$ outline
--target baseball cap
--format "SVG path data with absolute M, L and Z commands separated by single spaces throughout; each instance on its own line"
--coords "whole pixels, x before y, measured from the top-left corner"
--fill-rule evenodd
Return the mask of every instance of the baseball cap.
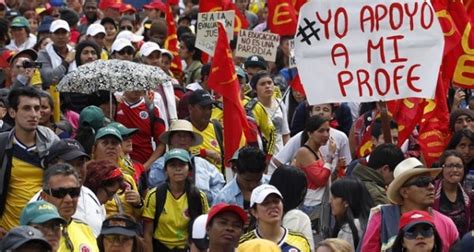
M 157 43 L 148 41 L 149 42 L 146 42 L 141 46 L 140 51 L 141 56 L 145 56 L 146 57 L 150 55 L 153 51 L 159 51 L 160 53 L 162 52 L 160 47 Z
M 41 224 L 52 220 L 56 220 L 64 224 L 68 222 L 60 216 L 57 208 L 52 204 L 42 200 L 34 201 L 27 204 L 23 209 L 20 216 L 20 225 Z
M 208 247 L 208 240 L 206 236 L 207 232 L 206 231 L 206 225 L 208 217 L 208 215 L 206 214 L 202 214 L 195 219 L 192 225 L 192 229 L 191 232 L 190 237 L 192 241 L 197 248 L 201 250 L 206 250 Z
M 409 230 L 409 229 L 418 224 L 427 224 L 434 227 L 434 223 L 433 218 L 428 212 L 419 210 L 413 210 L 403 214 L 400 219 L 400 230 L 402 229 L 405 231 Z
M 16 249 L 29 242 L 37 242 L 45 246 L 42 248 L 49 251 L 53 249 L 47 240 L 46 240 L 41 231 L 34 228 L 30 226 L 19 226 L 10 230 L 3 238 L 0 242 L 0 251 L 7 251 Z
M 240 77 L 246 79 L 247 77 L 247 76 L 244 70 L 239 66 L 235 66 L 235 71 L 238 77 Z
M 197 104 L 203 106 L 207 106 L 216 103 L 210 94 L 206 91 L 202 89 L 198 89 L 198 90 L 193 91 L 189 97 L 188 102 L 191 105 L 195 105 Z
M 251 208 L 255 204 L 259 204 L 263 202 L 268 195 L 272 194 L 276 194 L 281 198 L 283 199 L 282 195 L 276 187 L 272 185 L 267 184 L 263 184 L 253 189 L 253 190 L 251 194 L 250 205 Z
M 54 20 L 54 18 L 50 16 L 45 16 L 41 22 L 37 30 L 39 34 L 40 33 L 49 33 L 50 31 L 50 27 L 52 23 Z
M 102 224 L 101 235 L 116 234 L 124 235 L 130 237 L 139 235 L 138 234 L 138 224 L 133 220 L 124 215 L 116 214 L 118 215 L 113 215 L 107 218 Z
M 82 127 L 86 126 L 91 127 L 96 131 L 100 129 L 100 128 L 104 126 L 105 118 L 105 116 L 101 108 L 98 107 L 93 105 L 91 105 L 86 107 L 81 111 L 79 119 L 79 123 L 80 127 Z
M 134 133 L 138 132 L 138 128 L 128 128 L 122 124 L 118 122 L 113 122 L 106 125 L 109 127 L 113 127 L 117 129 L 120 133 L 122 137 L 126 137 L 131 135 Z
M 113 19 L 109 17 L 105 17 L 101 20 L 100 24 L 104 26 L 105 28 L 105 24 L 110 23 L 108 24 L 112 24 L 117 30 L 117 25 Z
M 86 157 L 90 159 L 89 155 L 86 154 L 84 149 L 78 141 L 74 139 L 62 139 L 53 145 L 52 145 L 47 156 L 45 160 L 46 164 L 51 163 L 54 159 L 59 158 L 66 161 L 70 161 L 80 157 Z
M 152 9 L 159 10 L 165 12 L 166 10 L 166 5 L 162 2 L 159 0 L 155 0 L 148 4 L 146 4 L 142 7 L 145 9 Z
M 50 32 L 54 33 L 56 31 L 60 29 L 63 29 L 67 31 L 68 32 L 70 32 L 70 28 L 68 24 L 65 20 L 59 19 L 58 20 L 54 20 L 51 24 L 50 28 Z
M 86 35 L 95 36 L 100 33 L 103 33 L 105 36 L 106 32 L 104 26 L 100 24 L 92 23 L 88 28 L 86 32 Z
M 105 127 L 101 128 L 100 128 L 97 133 L 95 137 L 95 139 L 96 141 L 106 136 L 111 136 L 115 137 L 121 141 L 123 141 L 122 137 L 120 133 L 116 128 L 108 126 Z
M 38 57 L 36 51 L 32 49 L 24 49 L 24 50 L 17 52 L 19 53 L 14 53 L 12 57 L 10 58 L 9 63 L 12 64 L 15 60 L 16 59 L 21 56 L 28 56 L 31 60 L 35 61 L 37 58 Z
M 176 149 L 172 149 L 167 152 L 166 153 L 164 157 L 165 159 L 165 167 L 167 162 L 173 159 L 177 159 L 188 163 L 191 161 L 190 158 L 189 152 L 186 150 L 178 148 L 174 148 Z
M 124 4 L 120 7 L 119 11 L 120 13 L 131 12 L 135 13 L 138 11 L 130 4 Z
M 125 39 L 131 42 L 139 42 L 143 40 L 144 38 L 143 36 L 134 34 L 134 33 L 128 30 L 123 30 L 117 35 L 116 39 Z
M 113 43 L 111 49 L 111 53 L 118 52 L 125 48 L 126 47 L 130 47 L 134 49 L 134 48 L 130 41 L 126 39 L 122 38 L 121 39 L 117 38 Z
M 109 8 L 115 9 L 119 10 L 120 9 L 122 5 L 120 0 L 102 0 L 100 1 L 99 2 L 99 6 L 98 4 L 99 9 L 104 10 L 108 9 Z
M 27 28 L 29 28 L 29 23 L 27 19 L 25 17 L 21 16 L 18 16 L 13 19 L 11 24 L 10 27 Z
M 66 5 L 65 1 L 63 0 L 50 0 L 49 2 L 52 6 L 57 7 L 61 7 Z
M 215 205 L 210 209 L 208 213 L 207 224 L 209 224 L 212 219 L 217 215 L 221 213 L 227 212 L 231 212 L 237 214 L 242 222 L 244 223 L 247 221 L 248 217 L 244 210 L 240 207 L 236 205 L 233 205 L 224 203 L 220 203 Z
M 264 69 L 267 69 L 268 65 L 267 63 L 262 56 L 256 55 L 251 55 L 253 56 L 249 56 L 244 63 L 245 68 L 252 67 L 260 67 Z
M 165 49 L 161 49 L 162 56 L 163 55 L 168 55 L 171 59 L 172 61 L 174 57 L 174 56 L 169 50 Z

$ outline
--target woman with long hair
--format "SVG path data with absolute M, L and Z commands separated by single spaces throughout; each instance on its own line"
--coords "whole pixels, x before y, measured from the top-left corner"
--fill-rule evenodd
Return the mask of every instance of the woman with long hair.
M 306 127 L 302 134 L 302 146 L 297 151 L 293 165 L 302 170 L 306 175 L 308 188 L 303 205 L 301 209 L 314 220 L 319 218 L 318 214 L 322 202 L 326 187 L 333 169 L 331 165 L 335 157 L 336 145 L 329 135 L 329 121 L 317 115 L 309 118 L 306 124 Z M 321 146 L 325 145 L 330 140 L 328 155 L 324 157 L 319 150 Z
M 314 251 L 314 243 L 311 222 L 307 214 L 306 214 L 297 208 L 303 203 L 307 190 L 307 184 L 306 177 L 303 171 L 293 166 L 284 165 L 275 170 L 270 179 L 269 184 L 274 186 L 279 190 L 283 197 L 283 216 L 282 225 L 292 231 L 302 233 L 307 239 L 310 245 L 312 251 Z
M 359 179 L 350 177 L 343 177 L 345 178 L 335 181 L 331 186 L 331 192 L 330 201 L 332 214 L 335 218 L 336 222 L 332 233 L 332 237 L 336 237 L 345 240 L 351 245 L 353 249 L 357 248 L 367 225 L 368 218 L 370 210 L 374 205 L 370 195 L 364 185 Z
M 458 151 L 462 156 L 464 163 L 464 173 L 467 174 L 470 169 L 474 169 L 474 134 L 471 130 L 467 129 L 462 129 L 454 133 L 446 149 L 454 149 Z
M 452 219 L 458 230 L 460 237 L 469 231 L 474 229 L 474 212 L 471 195 L 465 191 L 462 185 L 464 174 L 464 164 L 462 156 L 457 150 L 446 150 L 441 156 L 439 162 L 442 168 L 442 172 L 440 174 L 440 179 L 435 182 L 435 201 L 432 207 Z
M 165 252 L 170 251 L 186 251 L 188 236 L 188 227 L 189 223 L 202 214 L 207 212 L 209 208 L 205 194 L 196 188 L 190 180 L 189 175 L 192 169 L 190 153 L 187 150 L 177 148 L 169 150 L 165 155 L 165 169 L 167 177 L 166 183 L 161 184 L 148 192 L 145 201 L 145 208 L 142 216 L 144 219 L 144 235 L 146 251 L 161 251 Z
M 392 248 L 392 252 L 442 252 L 442 241 L 437 231 L 433 221 L 433 217 L 426 211 L 414 210 L 403 214 L 400 219 L 400 223 L 399 232 Z

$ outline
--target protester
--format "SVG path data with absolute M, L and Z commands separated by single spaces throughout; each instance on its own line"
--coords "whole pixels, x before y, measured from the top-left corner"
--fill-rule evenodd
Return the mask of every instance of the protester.
M 197 188 L 205 193 L 209 202 L 211 204 L 225 184 L 224 177 L 216 167 L 203 158 L 192 155 L 191 158 L 191 162 L 193 165 L 193 170 L 192 174 L 194 183 Z M 202 136 L 194 132 L 191 123 L 185 120 L 176 120 L 171 125 L 170 129 L 162 134 L 161 133 L 160 140 L 163 144 L 167 144 L 170 149 L 180 148 L 181 149 L 188 150 L 192 147 L 202 143 Z M 158 186 L 167 180 L 164 162 L 165 158 L 160 156 L 151 166 L 148 178 L 148 187 L 150 188 Z
M 79 119 L 79 127 L 78 127 L 75 139 L 79 142 L 84 149 L 87 155 L 91 155 L 93 146 L 95 142 L 95 135 L 97 131 L 105 125 L 105 116 L 101 108 L 91 105 L 86 107 L 81 111 Z
M 27 49 L 32 49 L 36 43 L 37 39 L 35 35 L 30 32 L 30 25 L 27 19 L 23 16 L 16 16 L 12 21 L 10 25 L 12 38 L 9 45 L 6 46 L 7 49 L 15 51 L 21 51 Z
M 243 235 L 240 240 L 241 244 L 249 240 L 256 239 L 266 239 L 275 242 L 284 251 L 290 251 L 294 250 L 307 252 L 311 251 L 308 241 L 303 235 L 290 231 L 286 228 L 282 227 L 283 208 L 282 195 L 273 185 L 260 185 L 252 191 L 250 206 L 251 208 L 250 212 L 256 220 L 257 224 L 255 229 Z
M 116 39 L 111 46 L 110 53 L 112 59 L 116 59 L 123 60 L 133 61 L 134 56 L 135 52 L 135 49 L 130 41 L 122 38 L 123 39 Z
M 103 222 L 102 227 L 101 233 L 97 240 L 99 251 L 104 252 L 122 251 L 125 252 L 140 252 L 144 251 L 143 242 L 139 235 L 139 226 L 132 216 L 124 214 L 115 214 L 110 216 Z
M 244 225 L 247 221 L 247 214 L 243 209 L 235 205 L 231 205 L 223 203 L 219 203 L 209 210 L 206 228 L 209 241 L 209 252 L 234 252 L 238 246 L 240 237 L 243 232 Z
M 202 64 L 200 61 L 201 55 L 201 51 L 195 47 L 196 36 L 190 33 L 187 33 L 182 35 L 180 39 L 179 54 L 182 60 L 184 60 L 186 64 L 186 68 L 184 70 L 185 77 L 184 84 L 189 84 L 201 79 L 200 72 Z
M 307 214 L 298 209 L 303 203 L 307 190 L 307 185 L 306 176 L 303 171 L 292 166 L 283 165 L 272 174 L 269 184 L 275 186 L 282 195 L 283 197 L 283 211 L 284 211 L 282 223 L 283 227 L 287 228 L 291 231 L 303 234 L 308 241 L 312 251 L 314 251 L 314 242 L 311 221 Z
M 370 210 L 374 205 L 369 193 L 362 182 L 356 178 L 347 177 L 336 181 L 332 184 L 330 189 L 331 193 L 330 200 L 332 214 L 335 218 L 336 222 L 331 236 L 347 241 L 355 251 L 361 241 L 362 236 L 366 228 Z
M 172 149 L 165 154 L 165 168 L 168 179 L 165 183 L 151 190 L 147 193 L 143 215 L 144 221 L 144 235 L 146 251 L 185 251 L 188 234 L 188 223 L 209 210 L 205 194 L 194 187 L 188 176 L 192 169 L 190 156 L 187 150 L 181 149 Z
M 453 149 L 457 151 L 462 155 L 463 161 L 465 165 L 464 174 L 468 174 L 471 169 L 474 169 L 474 132 L 468 129 L 461 129 L 454 134 L 445 149 Z
M 401 216 L 399 232 L 393 246 L 393 252 L 403 252 L 428 251 L 439 252 L 443 251 L 442 240 L 439 235 L 432 216 L 426 211 L 413 210 L 405 213 Z
M 9 231 L 5 236 L 0 242 L 0 251 L 29 251 L 33 252 L 50 251 L 53 249 L 52 247 L 44 237 L 42 233 L 38 229 L 28 226 L 18 226 Z
M 21 210 L 36 192 L 40 190 L 42 183 L 41 179 L 44 172 L 40 160 L 46 156 L 49 148 L 59 140 L 57 136 L 49 129 L 39 125 L 40 112 L 40 97 L 37 89 L 30 87 L 15 88 L 9 92 L 8 99 L 9 108 L 8 109 L 9 116 L 14 120 L 14 127 L 11 131 L 0 134 L 0 145 L 2 156 L 1 169 L 7 171 L 0 182 L 3 188 L 0 198 L 0 234 L 2 230 L 7 231 L 19 224 L 19 218 Z
M 98 53 L 100 59 L 104 59 L 104 60 L 108 59 L 108 53 L 106 49 L 105 48 L 105 44 L 104 40 L 106 35 L 106 32 L 104 26 L 100 24 L 95 24 L 95 23 L 90 25 L 87 29 L 86 36 L 86 40 L 94 42 L 99 46 L 100 51 L 99 55 Z
M 452 132 L 454 133 L 460 130 L 465 128 L 470 130 L 473 131 L 474 129 L 473 113 L 471 110 L 467 109 L 456 109 L 451 112 L 449 120 L 449 126 Z
M 316 244 L 316 252 L 350 252 L 354 251 L 351 246 L 347 241 L 340 239 L 334 238 L 330 238 L 332 239 L 326 239 Z
M 431 208 L 435 199 L 434 184 L 433 179 L 441 172 L 442 168 L 423 168 L 423 164 L 415 158 L 408 158 L 398 164 L 394 171 L 394 179 L 390 184 L 387 190 L 387 196 L 394 205 L 383 205 L 373 209 L 364 236 L 361 251 L 379 251 L 382 247 L 388 249 L 393 247 L 394 236 L 396 238 L 399 225 L 400 216 L 405 213 L 414 210 L 428 211 L 433 218 L 433 221 L 442 240 L 443 246 L 442 251 L 447 252 L 449 248 L 458 238 L 458 232 L 452 220 L 446 216 Z M 382 233 L 382 229 L 387 231 Z
M 189 252 L 206 252 L 209 247 L 209 241 L 206 230 L 206 225 L 208 216 L 207 214 L 203 214 L 198 217 L 192 222 L 192 226 L 190 228 L 191 230 L 188 239 Z
M 460 236 L 462 236 L 469 231 L 474 229 L 474 212 L 471 192 L 464 189 L 462 183 L 464 175 L 464 166 L 462 157 L 459 152 L 452 150 L 446 150 L 440 157 L 439 163 L 442 168 L 441 177 L 435 184 L 435 201 L 433 207 L 435 209 L 452 219 L 456 226 Z
M 35 202 L 28 203 L 22 211 L 20 218 L 20 225 L 25 226 L 31 226 L 41 231 L 48 242 L 52 247 L 53 251 L 57 251 L 60 244 L 60 240 L 62 236 L 62 228 L 67 224 L 66 220 L 61 217 L 56 207 L 48 202 L 42 201 L 33 201 Z
M 104 41 L 104 48 L 109 52 L 111 52 L 111 48 L 116 36 L 117 32 L 117 26 L 114 20 L 109 17 L 105 17 L 101 20 L 100 24 L 105 27 L 106 35 Z
M 73 167 L 68 164 L 57 164 L 48 168 L 45 172 L 43 178 L 43 186 L 41 194 L 41 198 L 50 203 L 56 206 L 61 217 L 66 220 L 67 226 L 63 227 L 68 231 L 63 232 L 58 251 L 73 250 L 76 248 L 88 249 L 90 251 L 98 251 L 96 240 L 90 226 L 71 217 L 76 211 L 78 199 L 81 191 L 78 173 Z
M 9 61 L 11 70 L 10 75 L 12 85 L 11 88 L 33 85 L 33 82 L 37 82 L 34 80 L 41 77 L 34 62 L 37 60 L 38 56 L 35 50 L 29 49 L 24 50 L 20 51 L 13 55 Z

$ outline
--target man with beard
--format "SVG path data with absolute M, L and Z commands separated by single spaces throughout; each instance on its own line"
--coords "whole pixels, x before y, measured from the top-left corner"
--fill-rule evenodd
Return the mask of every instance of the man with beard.
M 408 158 L 397 165 L 393 173 L 394 179 L 388 187 L 387 192 L 388 199 L 394 204 L 390 205 L 380 205 L 372 210 L 365 234 L 362 241 L 361 251 L 385 251 L 392 248 L 396 236 L 399 229 L 400 216 L 404 213 L 414 210 L 420 210 L 429 212 L 433 217 L 436 229 L 442 239 L 443 251 L 447 252 L 451 246 L 458 238 L 458 232 L 456 226 L 450 218 L 431 208 L 435 199 L 434 182 L 434 178 L 441 172 L 442 168 L 423 168 L 423 164 L 415 158 Z

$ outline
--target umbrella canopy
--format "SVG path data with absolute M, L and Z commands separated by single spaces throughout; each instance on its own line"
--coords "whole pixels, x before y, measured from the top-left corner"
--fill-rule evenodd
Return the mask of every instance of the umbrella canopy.
M 122 91 L 146 90 L 155 89 L 158 85 L 172 80 L 161 68 L 129 61 L 112 59 L 114 60 L 97 60 L 93 62 L 79 66 L 76 70 L 63 77 L 57 87 L 57 90 L 61 92 L 92 93 L 99 90 Z

